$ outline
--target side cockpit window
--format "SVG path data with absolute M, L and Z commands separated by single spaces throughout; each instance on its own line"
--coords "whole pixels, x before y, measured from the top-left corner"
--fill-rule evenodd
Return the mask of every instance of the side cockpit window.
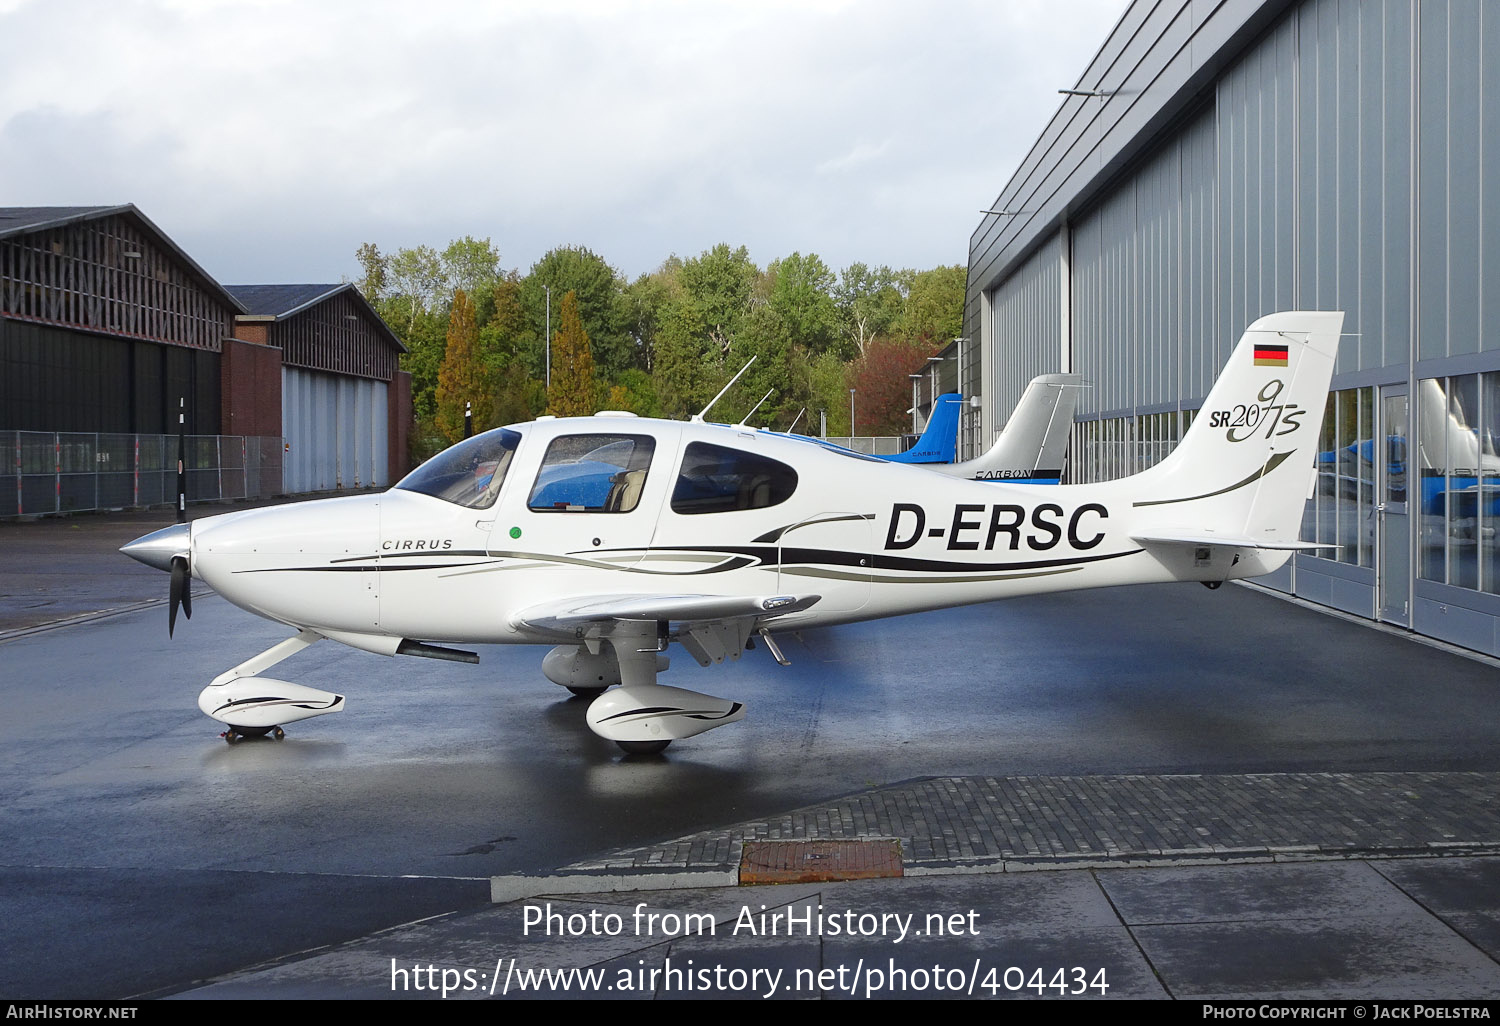
M 538 512 L 629 513 L 638 505 L 654 451 L 655 439 L 645 435 L 584 434 L 557 437 L 549 446 L 528 499 L 528 508 Z
M 471 508 L 487 508 L 493 506 L 522 435 L 514 430 L 502 428 L 484 433 L 454 445 L 428 460 L 400 481 L 395 487 L 428 495 Z
M 671 507 L 674 512 L 687 515 L 759 509 L 778 505 L 790 497 L 797 486 L 797 474 L 791 467 L 772 459 L 737 449 L 693 441 L 686 447 L 680 472 L 673 490 Z

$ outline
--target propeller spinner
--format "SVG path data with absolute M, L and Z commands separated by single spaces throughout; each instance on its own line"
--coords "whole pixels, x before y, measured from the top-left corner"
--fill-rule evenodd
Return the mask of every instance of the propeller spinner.
M 184 522 L 146 535 L 123 546 L 120 551 L 142 563 L 170 573 L 169 600 L 169 637 L 175 629 L 175 623 L 179 606 L 186 617 L 191 618 L 191 605 L 190 526 Z

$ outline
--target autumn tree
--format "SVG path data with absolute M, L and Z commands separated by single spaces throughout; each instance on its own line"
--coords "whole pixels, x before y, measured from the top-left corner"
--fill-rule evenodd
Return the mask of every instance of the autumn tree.
M 449 443 L 459 441 L 464 435 L 465 403 L 472 403 L 478 416 L 483 416 L 491 398 L 488 376 L 479 348 L 479 333 L 475 322 L 473 306 L 463 290 L 455 292 L 451 306 L 444 357 L 438 373 L 436 396 L 436 426 Z
M 911 407 L 912 389 L 910 376 L 926 364 L 928 356 L 935 354 L 940 347 L 928 345 L 914 345 L 891 339 L 875 339 L 866 348 L 865 355 L 848 366 L 847 385 L 856 389 L 857 429 L 861 435 L 900 435 L 911 430 Z
M 547 411 L 554 416 L 589 416 L 595 412 L 594 365 L 589 337 L 582 323 L 577 295 L 570 290 L 563 296 L 559 313 L 560 326 L 553 338 L 552 361 L 552 379 Z

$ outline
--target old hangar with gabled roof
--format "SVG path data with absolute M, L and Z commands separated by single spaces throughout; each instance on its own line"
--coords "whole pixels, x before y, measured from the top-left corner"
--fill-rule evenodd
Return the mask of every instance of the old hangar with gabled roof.
M 235 318 L 235 336 L 242 342 L 270 348 L 279 354 L 277 424 L 285 442 L 284 473 L 288 493 L 388 485 L 404 472 L 411 415 L 409 375 L 399 370 L 399 357 L 407 349 L 352 284 L 233 285 L 226 287 L 246 311 Z M 256 361 L 256 380 L 268 372 L 260 353 L 245 353 L 247 359 Z M 258 406 L 270 406 L 271 398 L 264 386 L 257 386 Z
M 179 404 L 189 437 L 189 497 L 209 499 L 385 486 L 405 473 L 411 408 L 409 376 L 398 368 L 403 345 L 351 284 L 223 286 L 133 204 L 0 208 L 0 444 L 15 455 L 0 465 L 0 515 L 46 513 L 169 501 L 166 463 L 174 465 Z

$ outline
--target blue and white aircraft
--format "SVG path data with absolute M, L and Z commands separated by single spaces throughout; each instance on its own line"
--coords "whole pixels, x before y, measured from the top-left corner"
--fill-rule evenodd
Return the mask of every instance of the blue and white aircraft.
M 328 639 L 376 654 L 478 661 L 462 644 L 550 645 L 542 670 L 552 681 L 593 698 L 585 716 L 592 730 L 629 750 L 650 751 L 743 718 L 744 704 L 656 683 L 674 644 L 704 666 L 739 658 L 756 637 L 783 664 L 776 634 L 1038 593 L 1165 581 L 1198 581 L 1211 586 L 1276 570 L 1303 543 L 1298 540 L 1343 314 L 1292 311 L 1264 316 L 1249 327 L 1187 434 L 1166 460 L 1135 476 L 1092 484 L 1039 486 L 944 477 L 920 466 L 874 463 L 780 434 L 735 426 L 605 416 L 545 420 L 481 433 L 435 456 L 386 492 L 234 512 L 164 529 L 123 547 L 135 559 L 171 572 L 169 618 L 188 603 L 189 581 L 197 577 L 235 605 L 294 629 L 293 636 L 216 677 L 198 697 L 201 710 L 228 726 L 226 737 L 281 732 L 281 724 L 342 710 L 345 695 L 263 676 L 268 669 L 308 646 Z
M 953 462 L 956 454 L 958 424 L 963 398 L 957 393 L 945 393 L 935 398 L 933 411 L 922 434 L 911 448 L 902 453 L 879 457 L 890 462 L 913 464 L 949 464 Z
M 950 393 L 938 396 L 937 409 L 917 443 L 905 453 L 887 456 L 863 456 L 868 459 L 912 465 L 954 477 L 1021 484 L 1058 484 L 1061 478 L 1068 438 L 1083 378 L 1075 374 L 1046 374 L 1031 380 L 1000 435 L 988 451 L 973 460 L 954 462 L 961 395 Z M 862 455 L 816 438 L 809 440 L 855 457 Z

